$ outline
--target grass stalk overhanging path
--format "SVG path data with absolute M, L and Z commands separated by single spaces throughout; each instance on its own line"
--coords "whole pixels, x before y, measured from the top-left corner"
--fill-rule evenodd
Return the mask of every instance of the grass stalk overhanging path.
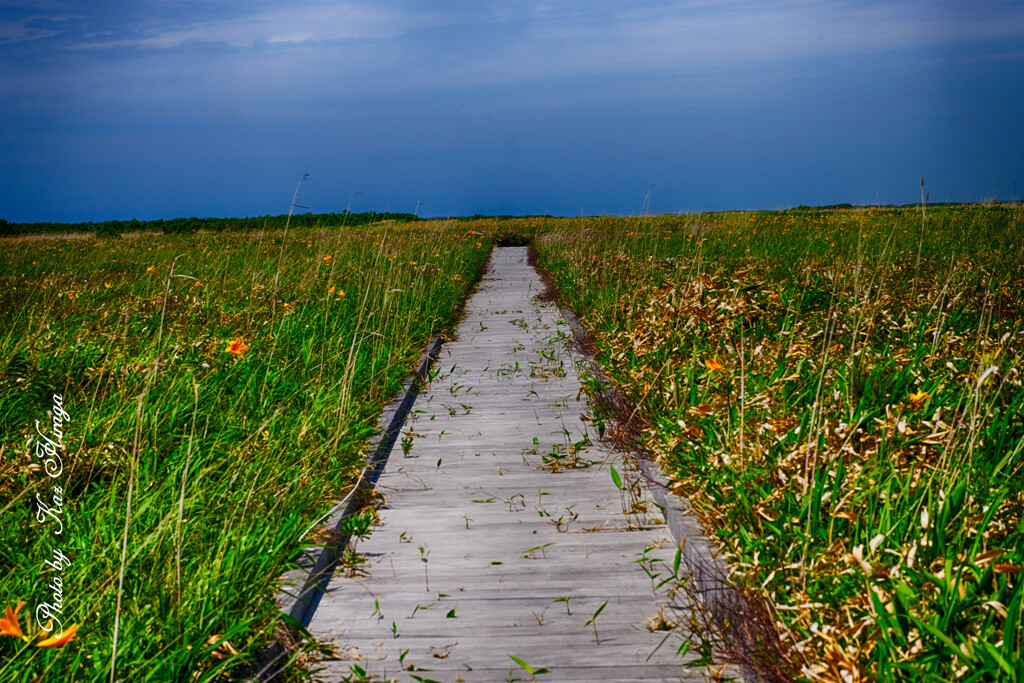
M 300 554 L 299 535 L 342 496 L 361 468 L 364 445 L 383 405 L 390 400 L 432 336 L 448 328 L 487 260 L 491 243 L 450 222 L 411 225 L 378 224 L 354 229 L 331 226 L 271 231 L 129 235 L 125 238 L 69 240 L 5 240 L 0 258 L 0 430 L 2 445 L 0 552 L 5 604 L 30 603 L 21 618 L 46 598 L 54 529 L 36 521 L 36 493 L 48 494 L 50 485 L 28 446 L 38 420 L 46 426 L 52 393 L 62 394 L 71 419 L 65 424 L 63 552 L 72 562 L 63 574 L 63 624 L 78 623 L 77 638 L 59 649 L 27 647 L 18 639 L 0 635 L 0 680 L 110 680 L 112 661 L 118 681 L 210 680 L 246 668 L 257 648 L 273 637 L 276 581 Z
M 600 361 L 646 421 L 642 442 L 705 516 L 744 582 L 770 600 L 801 677 L 810 680 L 1024 680 L 1022 600 L 1024 596 L 1024 468 L 1024 397 L 1020 367 L 1024 350 L 1024 210 L 996 206 L 740 213 L 632 219 L 581 219 L 537 225 L 541 262 L 595 339 Z

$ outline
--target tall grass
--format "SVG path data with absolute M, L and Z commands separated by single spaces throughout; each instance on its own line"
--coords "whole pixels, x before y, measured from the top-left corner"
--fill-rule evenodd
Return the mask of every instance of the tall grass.
M 55 542 L 50 528 L 37 523 L 35 497 L 50 485 L 27 448 L 37 419 L 45 424 L 52 393 L 61 393 L 70 416 L 65 463 L 65 528 L 59 545 L 72 562 L 63 579 L 63 625 L 79 624 L 77 639 L 59 649 L 26 648 L 14 638 L 0 637 L 0 681 L 211 680 L 242 670 L 273 636 L 277 580 L 299 556 L 299 535 L 343 494 L 361 467 L 364 444 L 383 405 L 392 397 L 431 337 L 448 329 L 487 260 L 491 242 L 453 224 L 436 222 L 347 229 L 294 227 L 287 232 L 225 232 L 66 241 L 5 240 L 0 257 L 0 437 L 2 444 L 0 563 L 6 604 L 26 599 L 30 608 L 46 599 L 51 573 L 44 564 Z
M 594 334 L 600 360 L 646 420 L 644 442 L 702 513 L 745 583 L 772 602 L 794 661 L 806 680 L 1024 680 L 1022 609 L 1024 552 L 1024 392 L 1020 370 L 1024 349 L 1024 211 L 1000 207 L 930 207 L 925 215 L 923 208 L 716 214 L 631 220 L 583 219 L 553 225 L 536 239 L 542 262 L 568 302 Z

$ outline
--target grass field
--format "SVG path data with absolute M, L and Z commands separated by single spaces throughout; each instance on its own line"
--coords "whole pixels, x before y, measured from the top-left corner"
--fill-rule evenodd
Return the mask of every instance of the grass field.
M 300 554 L 302 533 L 342 495 L 359 472 L 363 447 L 379 413 L 425 349 L 429 338 L 449 328 L 489 256 L 490 242 L 454 222 L 261 232 L 135 233 L 109 239 L 7 239 L 0 254 L 0 511 L 0 563 L 6 604 L 30 603 L 17 619 L 27 638 L 0 637 L 0 681 L 109 681 L 116 641 L 116 679 L 132 681 L 219 680 L 223 672 L 238 672 L 274 634 L 276 580 Z M 66 633 L 76 623 L 75 640 L 61 648 L 39 647 L 26 626 L 45 602 Z M 55 440 L 47 410 L 57 414 L 66 439 L 62 462 L 40 450 L 36 427 Z
M 646 446 L 716 532 L 740 581 L 772 603 L 795 675 L 814 681 L 905 680 L 1024 680 L 1022 611 L 1024 551 L 1024 393 L 1020 368 L 1024 351 L 1024 212 L 1017 208 L 944 206 L 939 208 L 738 213 L 633 219 L 583 219 L 542 225 L 536 241 L 541 263 L 553 277 L 565 301 L 594 335 L 599 360 L 636 408 Z
M 273 632 L 275 581 L 299 555 L 301 534 L 351 486 L 375 418 L 432 336 L 450 325 L 494 244 L 535 242 L 541 263 L 594 338 L 598 359 L 634 406 L 642 442 L 715 532 L 740 582 L 772 604 L 793 675 L 804 680 L 1024 680 L 1024 521 L 1024 393 L 1020 371 L 1024 342 L 1024 210 L 1002 207 L 946 206 L 914 209 L 804 210 L 632 218 L 480 220 L 241 232 L 131 233 L 111 239 L 5 239 L 0 257 L 0 491 L 2 570 L 7 604 L 53 602 L 52 576 L 60 573 L 63 625 L 78 624 L 77 640 L 57 649 L 0 637 L 0 680 L 108 680 L 116 637 L 117 676 L 125 680 L 212 680 L 242 669 Z M 50 424 L 54 392 L 64 396 L 66 448 L 61 474 L 50 478 L 34 423 Z M 52 569 L 57 546 L 71 565 Z M 62 486 L 62 508 L 51 499 L 57 482 Z

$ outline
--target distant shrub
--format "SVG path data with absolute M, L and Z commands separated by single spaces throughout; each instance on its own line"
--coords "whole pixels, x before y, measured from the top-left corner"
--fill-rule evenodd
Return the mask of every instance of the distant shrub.
M 196 217 L 178 218 L 167 221 L 162 221 L 159 226 L 165 234 L 193 234 L 203 227 L 204 221 Z
M 112 237 L 118 237 L 124 230 L 120 221 L 107 221 L 95 224 L 94 232 L 97 237 L 103 237 L 107 238 Z

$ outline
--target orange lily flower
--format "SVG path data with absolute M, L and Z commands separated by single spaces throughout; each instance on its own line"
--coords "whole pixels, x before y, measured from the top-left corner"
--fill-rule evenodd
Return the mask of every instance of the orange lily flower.
M 224 351 L 236 356 L 241 356 L 248 350 L 249 346 L 244 343 L 243 339 L 240 337 L 233 340 L 229 340 L 228 345 Z
M 723 370 L 726 368 L 716 359 L 712 358 L 705 361 L 705 366 L 712 372 L 718 370 Z
M 908 396 L 913 408 L 918 408 L 931 396 L 923 390 L 917 393 L 912 393 Z
M 61 646 L 72 640 L 75 636 L 78 628 L 78 624 L 74 624 L 63 630 L 63 632 L 59 637 L 53 636 L 47 638 L 37 643 L 37 647 L 56 647 Z
M 20 600 L 17 606 L 13 611 L 10 606 L 6 606 L 6 613 L 4 617 L 0 619 L 0 633 L 20 638 L 24 640 L 27 639 L 21 629 L 18 619 L 18 614 L 26 603 Z

